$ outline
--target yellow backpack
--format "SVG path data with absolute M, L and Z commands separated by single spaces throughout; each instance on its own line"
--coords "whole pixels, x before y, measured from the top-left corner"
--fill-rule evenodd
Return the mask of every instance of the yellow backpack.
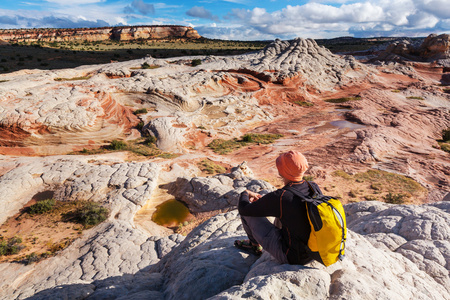
M 310 251 L 319 253 L 321 259 L 316 259 L 326 266 L 328 266 L 344 258 L 345 250 L 345 244 L 347 231 L 345 214 L 344 209 L 340 201 L 332 197 L 323 195 L 314 189 L 312 185 L 307 181 L 310 188 L 314 192 L 313 196 L 307 196 L 300 194 L 290 187 L 283 187 L 300 198 L 306 204 L 308 218 L 311 226 L 311 231 L 307 245 Z

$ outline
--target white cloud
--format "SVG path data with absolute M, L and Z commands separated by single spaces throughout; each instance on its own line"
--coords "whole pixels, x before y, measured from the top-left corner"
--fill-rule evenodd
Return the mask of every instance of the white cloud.
M 447 19 L 450 18 L 450 2 L 447 0 L 418 0 L 417 3 L 417 7 L 421 10 L 432 14 L 439 18 Z
M 186 12 L 187 15 L 193 17 L 197 17 L 199 18 L 213 20 L 219 22 L 219 18 L 211 13 L 212 12 L 208 10 L 203 7 L 194 6 Z
M 417 28 L 433 28 L 439 21 L 439 19 L 425 12 L 420 11 L 408 17 L 408 27 Z
M 142 0 L 133 0 L 131 4 L 127 6 L 123 9 L 123 12 L 127 14 L 132 14 L 137 12 L 143 15 L 147 15 L 154 14 L 155 12 L 155 8 L 153 4 L 146 3 Z
M 264 34 L 285 38 L 299 36 L 305 37 L 306 34 L 325 35 L 331 33 L 335 36 L 340 33 L 349 34 L 369 34 L 377 35 L 398 34 L 402 32 L 409 35 L 414 28 L 419 32 L 431 32 L 435 29 L 446 28 L 446 19 L 450 18 L 449 0 L 382 0 L 348 1 L 342 0 L 322 1 L 310 1 L 306 4 L 293 6 L 288 5 L 283 9 L 269 13 L 264 8 L 242 9 L 234 9 L 226 18 L 244 26 L 248 26 Z

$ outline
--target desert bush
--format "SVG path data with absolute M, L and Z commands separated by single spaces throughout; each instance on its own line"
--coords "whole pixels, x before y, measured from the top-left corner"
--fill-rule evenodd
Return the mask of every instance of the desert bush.
M 376 201 L 379 199 L 374 195 L 366 195 L 364 198 L 368 201 Z
M 337 170 L 333 172 L 332 175 L 337 177 L 341 177 L 345 179 L 350 179 L 353 177 L 344 171 L 342 170 Z
M 154 65 L 150 65 L 146 62 L 144 62 L 141 66 L 142 69 L 156 69 L 160 67 L 161 66 Z
M 238 149 L 243 146 L 237 140 L 237 139 L 228 140 L 220 139 L 215 139 L 210 143 L 209 142 L 208 147 L 212 149 L 215 152 L 221 154 L 226 154 L 231 152 L 236 149 Z
M 450 128 L 446 128 L 448 129 L 444 129 L 442 132 L 442 138 L 443 142 L 450 142 Z
M 52 199 L 46 199 L 44 200 L 39 201 L 35 204 L 34 204 L 28 208 L 28 214 L 33 215 L 39 214 L 43 214 L 45 213 L 53 210 L 55 206 L 56 202 L 56 200 Z
M 15 236 L 6 240 L 2 237 L 0 237 L 0 256 L 7 255 L 13 255 L 19 253 L 19 251 L 23 249 L 25 247 L 21 244 L 23 240 L 19 237 Z
M 330 99 L 325 100 L 325 102 L 334 103 L 344 103 L 350 101 L 359 100 L 363 99 L 359 96 L 355 96 L 353 97 L 346 97 Z
M 440 143 L 440 146 L 441 150 L 445 151 L 446 152 L 450 153 L 450 143 Z
M 40 258 L 35 252 L 31 252 L 33 253 L 26 255 L 26 264 L 28 265 L 39 261 L 40 259 Z
M 249 133 L 251 134 L 245 134 L 240 140 L 236 139 L 229 140 L 219 139 L 215 139 L 207 146 L 215 152 L 221 154 L 226 154 L 231 152 L 242 147 L 252 143 L 255 144 L 268 144 L 272 143 L 277 139 L 282 137 L 284 135 L 278 134 L 261 134 Z
M 194 67 L 202 64 L 202 61 L 199 59 L 193 59 L 191 63 L 191 67 L 192 66 Z
M 144 143 L 147 145 L 152 145 L 156 143 L 157 140 L 158 139 L 154 136 L 151 135 L 147 137 Z
M 440 149 L 446 152 L 450 153 L 450 128 L 448 128 L 443 130 L 442 131 L 442 139 L 437 141 L 440 147 Z
M 309 181 L 313 181 L 314 180 L 314 176 L 308 175 L 304 176 L 303 175 L 303 180 Z
M 58 78 L 60 77 L 53 79 L 56 81 L 65 81 L 82 80 L 86 80 L 90 79 L 91 76 L 79 76 L 81 77 L 65 78 Z
M 401 193 L 399 193 L 395 194 L 390 192 L 382 198 L 387 202 L 385 203 L 396 204 L 404 204 L 408 198 L 408 195 Z
M 310 107 L 315 105 L 311 102 L 303 101 L 295 101 L 294 103 L 300 106 L 305 107 Z
M 135 111 L 134 112 L 135 115 L 144 114 L 146 114 L 148 112 L 146 108 L 140 108 L 142 109 L 138 109 Z
M 107 219 L 109 212 L 106 208 L 101 206 L 98 202 L 83 202 L 81 206 L 75 211 L 70 214 L 71 220 L 77 223 L 81 224 L 86 227 L 91 227 L 97 225 Z
M 201 171 L 203 171 L 209 174 L 223 173 L 226 171 L 225 167 L 222 166 L 208 159 L 205 159 L 198 163 L 198 165 Z
M 405 98 L 409 99 L 420 100 L 424 100 L 424 98 L 423 97 L 413 96 L 409 96 Z
M 123 141 L 118 140 L 114 140 L 110 143 L 109 148 L 109 149 L 114 150 L 123 150 L 127 148 L 127 144 Z
M 143 121 L 139 122 L 136 126 L 136 130 L 137 128 L 140 132 L 142 130 L 144 126 L 144 122 Z
M 249 133 L 251 134 L 246 134 L 242 137 L 241 142 L 251 143 L 269 144 L 273 143 L 276 139 L 278 139 L 284 136 L 280 134 L 259 134 Z

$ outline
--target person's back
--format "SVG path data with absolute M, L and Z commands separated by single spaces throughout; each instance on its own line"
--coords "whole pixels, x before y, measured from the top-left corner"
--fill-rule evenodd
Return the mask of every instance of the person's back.
M 298 264 L 304 264 L 312 260 L 311 253 L 308 252 L 306 247 L 311 230 L 306 211 L 306 205 L 297 197 L 290 192 L 283 189 L 279 189 L 262 197 L 255 193 L 248 191 L 242 193 L 238 208 L 243 222 L 244 228 L 249 238 L 249 241 L 236 241 L 235 244 L 238 248 L 247 249 L 252 249 L 259 244 L 270 253 L 278 260 L 283 263 Z M 312 192 L 307 182 L 302 179 L 304 173 L 308 167 L 307 162 L 303 155 L 298 152 L 290 151 L 281 155 L 277 159 L 277 167 L 287 186 L 291 186 L 305 196 L 310 195 Z M 281 224 L 279 229 L 264 218 L 263 217 L 272 216 L 277 218 Z M 316 184 L 312 182 L 311 184 L 320 192 L 320 190 Z

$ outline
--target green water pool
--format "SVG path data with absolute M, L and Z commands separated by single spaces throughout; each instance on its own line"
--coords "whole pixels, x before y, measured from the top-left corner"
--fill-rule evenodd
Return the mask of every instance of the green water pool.
M 190 213 L 187 207 L 182 203 L 174 199 L 165 202 L 157 206 L 156 210 L 152 216 L 152 221 L 160 225 L 165 226 L 177 226 L 187 220 Z

